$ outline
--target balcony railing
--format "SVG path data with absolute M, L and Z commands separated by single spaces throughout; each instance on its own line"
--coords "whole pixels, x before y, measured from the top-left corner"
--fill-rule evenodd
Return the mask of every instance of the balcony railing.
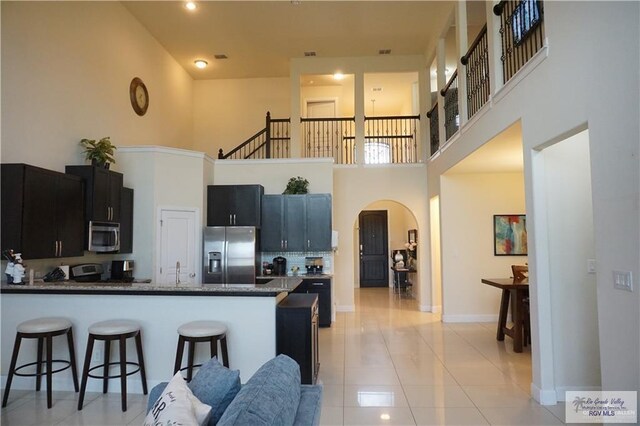
M 290 158 L 290 119 L 272 119 L 269 112 L 267 112 L 264 128 L 225 155 L 222 149 L 219 148 L 218 159 L 253 159 L 286 158 Z
M 439 149 L 439 123 L 438 104 L 436 103 L 428 113 L 427 111 L 427 118 L 429 118 L 430 136 L 430 155 L 434 155 Z
M 365 164 L 404 163 L 413 163 L 417 162 L 417 144 L 420 115 L 413 116 L 393 116 L 365 117 Z
M 461 63 L 465 65 L 466 71 L 467 104 L 468 118 L 470 118 L 488 101 L 490 93 L 490 80 L 487 29 L 486 23 L 467 52 L 461 59 Z
M 325 157 L 333 157 L 337 164 L 353 164 L 355 161 L 354 137 L 355 133 L 355 119 L 352 117 L 344 118 L 301 118 L 303 150 L 303 156 L 308 158 Z
M 458 82 L 457 78 L 458 74 L 456 69 L 454 72 L 446 86 L 440 92 L 444 99 L 445 123 L 445 132 L 446 140 L 449 140 L 457 131 L 459 127 L 459 118 L 458 95 Z
M 494 14 L 501 17 L 501 25 L 500 30 L 502 49 L 501 59 L 503 68 L 503 82 L 505 83 L 521 68 L 544 46 L 543 2 L 538 0 L 503 0 L 493 7 Z

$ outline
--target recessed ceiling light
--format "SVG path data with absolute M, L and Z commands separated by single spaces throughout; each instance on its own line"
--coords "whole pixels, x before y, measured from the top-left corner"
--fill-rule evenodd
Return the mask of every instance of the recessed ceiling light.
M 314 80 L 310 80 L 309 83 L 310 84 L 314 84 Z
M 344 74 L 340 72 L 336 72 L 333 76 L 334 79 L 337 80 L 341 80 L 345 78 Z
M 380 419 L 383 420 L 390 420 L 390 418 L 391 418 L 389 414 L 385 413 L 384 413 L 380 415 Z
M 197 8 L 197 4 L 196 3 L 192 1 L 189 1 L 185 3 L 185 8 L 186 8 L 191 11 L 195 10 Z
M 215 59 L 228 59 L 228 56 L 225 54 L 216 54 L 214 55 Z
M 199 60 L 195 60 L 194 63 L 197 68 L 203 69 L 207 67 L 208 63 L 207 61 L 200 59 Z

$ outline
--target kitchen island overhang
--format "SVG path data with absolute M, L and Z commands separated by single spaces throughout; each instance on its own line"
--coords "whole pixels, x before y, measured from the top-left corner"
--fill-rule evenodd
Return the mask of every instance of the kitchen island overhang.
M 129 319 L 138 321 L 141 326 L 148 385 L 151 386 L 171 378 L 178 337 L 177 328 L 183 323 L 199 320 L 214 320 L 223 322 L 228 328 L 228 340 L 230 368 L 240 370 L 241 382 L 248 380 L 260 366 L 276 355 L 276 305 L 302 282 L 298 277 L 275 278 L 268 284 L 211 284 L 177 287 L 143 284 L 109 287 L 98 284 L 57 284 L 26 286 L 0 286 L 2 383 L 5 384 L 17 326 L 20 322 L 39 317 L 65 317 L 72 321 L 74 329 L 76 360 L 84 359 L 89 326 L 95 322 L 111 319 Z M 54 375 L 54 390 L 73 390 L 72 374 L 68 371 Z M 21 347 L 19 363 L 36 361 L 36 342 L 24 341 Z M 16 377 L 11 387 L 17 389 L 34 389 L 35 382 L 33 378 Z M 54 359 L 68 359 L 67 347 L 54 339 Z M 130 393 L 143 393 L 138 375 L 128 377 L 128 388 Z M 209 358 L 209 345 L 196 345 L 196 361 Z M 101 391 L 101 381 L 88 381 L 88 391 Z M 102 359 L 103 345 L 95 345 L 93 357 L 97 360 Z M 127 345 L 128 358 L 135 359 L 135 344 Z M 119 388 L 113 379 L 110 388 L 119 393 Z M 112 358 L 117 358 L 117 348 L 112 348 Z

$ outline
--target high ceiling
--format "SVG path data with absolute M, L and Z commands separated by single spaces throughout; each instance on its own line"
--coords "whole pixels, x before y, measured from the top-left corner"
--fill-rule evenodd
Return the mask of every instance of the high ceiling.
M 391 55 L 424 54 L 440 35 L 444 23 L 450 19 L 454 5 L 452 1 L 199 1 L 195 11 L 186 10 L 184 1 L 123 1 L 125 6 L 184 68 L 195 79 L 249 78 L 254 77 L 284 77 L 289 75 L 289 59 L 304 57 L 304 52 L 315 51 L 318 57 L 345 57 L 376 56 L 380 49 L 391 49 Z M 195 59 L 204 59 L 210 64 L 205 70 L 194 67 Z M 226 54 L 228 59 L 214 59 L 215 54 Z

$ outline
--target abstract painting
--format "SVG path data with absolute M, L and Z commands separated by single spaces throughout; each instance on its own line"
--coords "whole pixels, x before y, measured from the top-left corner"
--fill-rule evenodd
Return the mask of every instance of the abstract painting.
M 494 215 L 494 255 L 499 256 L 525 256 L 528 254 L 527 245 L 526 215 L 513 214 L 515 215 Z

